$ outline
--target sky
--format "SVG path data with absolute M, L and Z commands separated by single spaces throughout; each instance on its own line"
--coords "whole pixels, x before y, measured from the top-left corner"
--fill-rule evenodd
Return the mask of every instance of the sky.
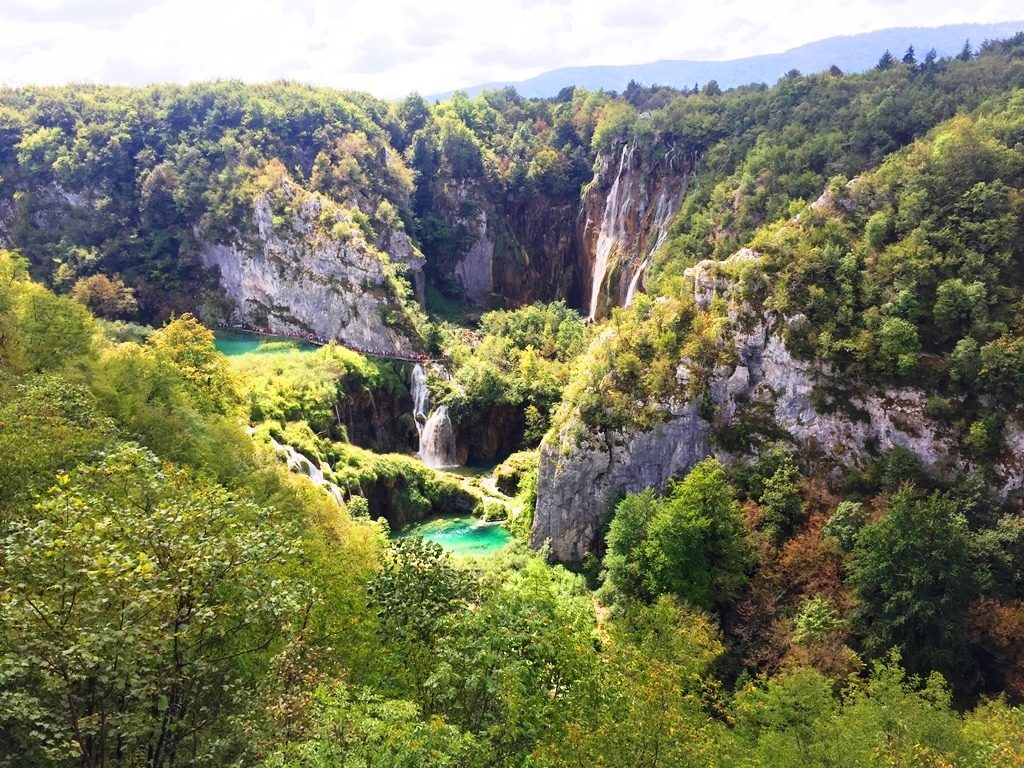
M 0 82 L 14 85 L 89 82 L 133 85 L 231 78 L 254 82 L 282 79 L 367 91 L 388 99 L 414 91 L 429 94 L 485 82 L 522 80 L 561 66 L 644 63 L 662 59 L 721 60 L 780 51 L 826 37 L 893 27 L 1008 21 L 1024 17 L 1020 0 L 977 0 L 971 3 L 937 0 L 715 0 L 697 3 L 683 0 L 233 0 L 0 0 Z

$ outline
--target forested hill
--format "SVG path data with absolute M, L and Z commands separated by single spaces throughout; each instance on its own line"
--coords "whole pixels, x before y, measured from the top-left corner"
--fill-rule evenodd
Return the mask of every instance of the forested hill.
M 214 322 L 233 313 L 251 322 L 340 336 L 360 313 L 365 322 L 351 332 L 364 342 L 385 337 L 384 327 L 398 327 L 411 339 L 424 333 L 411 299 L 428 294 L 427 308 L 439 309 L 461 301 L 481 308 L 563 298 L 578 307 L 620 303 L 650 246 L 682 206 L 695 251 L 725 256 L 764 222 L 784 214 L 791 200 L 817 198 L 830 176 L 860 174 L 941 121 L 1021 83 L 1018 43 L 988 45 L 976 58 L 887 62 L 863 75 L 788 76 L 773 88 L 754 86 L 721 93 L 635 87 L 620 95 L 576 89 L 551 100 L 526 100 L 509 89 L 472 100 L 460 95 L 432 108 L 415 95 L 393 105 L 365 96 L 283 83 L 255 87 L 226 83 L 129 89 L 89 86 L 0 91 L 0 241 L 29 257 L 33 274 L 62 291 L 108 291 L 115 277 L 133 290 L 137 308 L 104 310 L 149 321 L 188 309 Z M 600 230 L 610 225 L 623 253 L 609 262 L 608 282 L 593 289 Z M 351 306 L 351 292 L 331 291 L 325 284 L 374 284 L 382 318 L 376 325 L 365 320 L 372 308 Z M 341 318 L 332 327 L 318 327 L 314 309 L 300 306 L 302 289 L 320 283 L 318 298 Z M 619 214 L 609 209 L 607 198 L 617 175 L 635 187 Z M 296 260 L 315 243 L 341 254 L 310 265 Z M 272 274 L 271 264 L 292 264 L 292 282 L 284 284 Z M 640 147 L 623 169 L 623 143 L 629 139 Z M 293 313 L 275 309 L 273 297 L 288 294 Z M 253 294 L 229 279 L 231 274 L 260 288 Z M 666 196 L 663 212 L 656 211 L 658 194 Z M 384 253 L 392 267 L 378 265 Z
M 949 57 L 884 56 L 866 73 L 788 74 L 772 86 L 683 90 L 633 85 L 620 94 L 573 87 L 550 99 L 527 99 L 510 89 L 431 105 L 415 94 L 396 103 L 297 84 L 26 88 L 0 90 L 0 768 L 98 768 L 399 766 L 453 768 L 923 766 L 1020 768 L 1024 745 L 1024 33 Z M 456 555 L 407 528 L 441 516 L 469 531 L 501 524 L 508 548 L 483 559 Z

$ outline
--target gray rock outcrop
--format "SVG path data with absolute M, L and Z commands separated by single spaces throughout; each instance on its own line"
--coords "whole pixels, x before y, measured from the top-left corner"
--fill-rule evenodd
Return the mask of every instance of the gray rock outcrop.
M 308 333 L 325 339 L 335 339 L 355 348 L 401 354 L 414 352 L 408 303 L 403 299 L 399 273 L 404 272 L 414 286 L 422 285 L 422 258 L 403 232 L 391 232 L 388 241 L 396 261 L 367 242 L 348 210 L 285 179 L 275 188 L 256 199 L 252 219 L 255 236 L 227 244 L 204 243 L 200 253 L 204 265 L 219 270 L 221 285 L 234 304 L 230 321 L 287 333 Z M 288 200 L 290 216 L 274 215 L 274 201 Z
M 651 432 L 629 434 L 608 433 L 601 435 L 590 433 L 586 442 L 564 445 L 557 439 L 542 443 L 537 492 L 537 503 L 530 543 L 536 548 L 549 542 L 551 559 L 562 562 L 579 561 L 596 546 L 601 525 L 619 497 L 626 492 L 651 487 L 663 489 L 668 479 L 687 470 L 711 452 L 707 438 L 709 426 L 699 415 L 699 405 L 690 402 Z M 566 434 L 576 425 L 568 425 Z
M 915 453 L 929 472 L 944 477 L 968 465 L 959 452 L 959 440 L 927 415 L 925 392 L 910 387 L 858 390 L 825 365 L 796 359 L 785 345 L 783 329 L 802 318 L 783 318 L 769 313 L 751 317 L 749 308 L 741 309 L 733 298 L 731 342 L 736 364 L 715 370 L 707 386 L 711 408 L 701 408 L 700 399 L 658 404 L 665 420 L 650 431 L 600 432 L 571 415 L 557 432 L 550 433 L 542 443 L 535 514 L 530 543 L 537 549 L 548 542 L 553 561 L 577 561 L 597 547 L 599 533 L 619 497 L 650 487 L 662 491 L 673 477 L 681 476 L 697 462 L 714 453 L 727 462 L 738 458 L 716 444 L 714 435 L 752 410 L 769 414 L 777 433 L 787 436 L 806 461 L 838 478 L 847 467 L 861 467 L 884 452 L 899 446 Z M 1024 487 L 1024 426 L 1009 421 L 1004 433 L 1004 448 L 995 468 L 1000 484 L 996 491 L 1001 497 Z M 691 273 L 698 302 L 708 304 L 713 295 L 731 296 L 731 288 L 722 278 L 723 269 L 702 262 Z M 698 375 L 681 359 L 675 375 L 682 391 Z M 753 252 L 742 252 L 731 260 L 733 265 L 757 257 Z M 824 408 L 825 392 L 835 393 L 828 408 Z

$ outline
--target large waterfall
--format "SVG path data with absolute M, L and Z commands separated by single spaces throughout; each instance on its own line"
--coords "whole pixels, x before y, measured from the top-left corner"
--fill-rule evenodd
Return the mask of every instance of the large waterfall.
M 594 321 L 598 311 L 601 289 L 607 273 L 609 259 L 612 249 L 623 240 L 625 229 L 625 216 L 632 202 L 628 190 L 624 200 L 620 200 L 623 176 L 629 167 L 635 146 L 632 142 L 623 147 L 615 179 L 609 192 L 602 219 L 601 227 L 597 241 L 590 299 L 589 318 Z M 629 188 L 628 182 L 624 187 Z
M 640 280 L 654 256 L 664 243 L 668 235 L 668 227 L 676 208 L 677 202 L 677 196 L 671 193 L 667 187 L 660 192 L 652 224 L 657 233 L 656 242 L 649 252 L 640 260 L 628 286 L 623 305 L 627 307 L 631 304 L 639 287 Z
M 426 465 L 435 468 L 458 466 L 456 439 L 453 426 L 446 406 L 442 406 L 429 413 L 429 392 L 425 370 L 420 364 L 416 364 L 412 371 L 410 390 L 413 401 L 413 414 L 419 438 L 419 456 Z
M 447 406 L 441 406 L 432 412 L 421 432 L 419 455 L 426 465 L 435 468 L 458 466 L 456 439 L 453 425 L 449 416 Z
M 429 404 L 429 393 L 425 369 L 418 363 L 413 366 L 411 378 L 410 392 L 413 400 L 413 413 L 415 424 L 420 439 L 422 442 L 423 428 L 427 419 Z

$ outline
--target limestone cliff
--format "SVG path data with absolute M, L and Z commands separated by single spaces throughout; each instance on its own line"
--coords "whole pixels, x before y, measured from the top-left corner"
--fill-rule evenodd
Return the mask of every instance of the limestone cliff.
M 496 198 L 484 183 L 463 180 L 444 185 L 435 190 L 433 212 L 453 234 L 445 248 L 434 247 L 429 253 L 430 276 L 439 286 L 457 289 L 463 299 L 477 307 L 490 308 L 564 299 L 577 303 L 581 294 L 579 277 L 580 243 L 577 228 L 578 202 L 527 191 L 508 197 Z
M 291 333 L 302 333 L 337 340 L 358 349 L 403 354 L 417 349 L 409 284 L 422 286 L 422 258 L 403 232 L 396 230 L 387 234 L 390 256 L 369 243 L 354 211 L 308 191 L 284 177 L 254 201 L 251 234 L 230 243 L 203 243 L 200 252 L 204 265 L 219 270 L 221 285 L 234 305 L 229 321 Z
M 654 252 L 661 246 L 686 191 L 694 163 L 670 147 L 653 147 L 630 142 L 597 157 L 591 181 L 583 187 L 582 195 L 560 196 L 527 189 L 497 199 L 484 183 L 465 180 L 438 186 L 434 191 L 433 212 L 454 235 L 447 249 L 429 253 L 433 278 L 440 284 L 451 279 L 467 301 L 483 308 L 500 304 L 520 305 L 538 300 L 567 299 L 592 317 L 603 317 L 611 306 L 626 305 L 643 285 L 644 276 Z
M 594 177 L 585 189 L 580 217 L 582 252 L 581 273 L 587 276 L 584 306 L 592 319 L 606 316 L 610 307 L 627 305 L 643 284 L 644 275 L 654 254 L 667 237 L 669 224 L 677 212 L 686 189 L 692 165 L 669 147 L 663 151 L 629 142 L 597 158 Z
M 730 343 L 735 351 L 735 364 L 714 370 L 705 398 L 658 404 L 665 419 L 652 430 L 597 431 L 573 415 L 545 439 L 541 451 L 537 503 L 531 539 L 534 548 L 550 542 L 552 560 L 577 561 L 598 546 L 601 528 L 621 495 L 651 486 L 660 490 L 706 456 L 716 454 L 727 462 L 735 459 L 719 439 L 728 428 L 750 418 L 769 419 L 774 433 L 791 442 L 814 470 L 838 479 L 846 467 L 861 467 L 885 451 L 900 446 L 916 453 L 929 472 L 942 476 L 967 466 L 967 459 L 959 454 L 960 441 L 926 414 L 926 393 L 910 387 L 859 390 L 825 365 L 793 358 L 784 341 L 786 325 L 803 322 L 801 317 L 782 318 L 769 312 L 753 314 L 731 294 L 731 283 L 723 274 L 738 264 L 758 258 L 753 251 L 742 251 L 724 263 L 702 262 L 689 272 L 698 305 L 707 306 L 715 294 L 732 301 Z M 1011 421 L 1005 430 L 1003 450 L 995 468 L 1000 496 L 1024 487 L 1024 425 Z M 683 386 L 694 376 L 686 359 L 677 360 L 676 379 Z

